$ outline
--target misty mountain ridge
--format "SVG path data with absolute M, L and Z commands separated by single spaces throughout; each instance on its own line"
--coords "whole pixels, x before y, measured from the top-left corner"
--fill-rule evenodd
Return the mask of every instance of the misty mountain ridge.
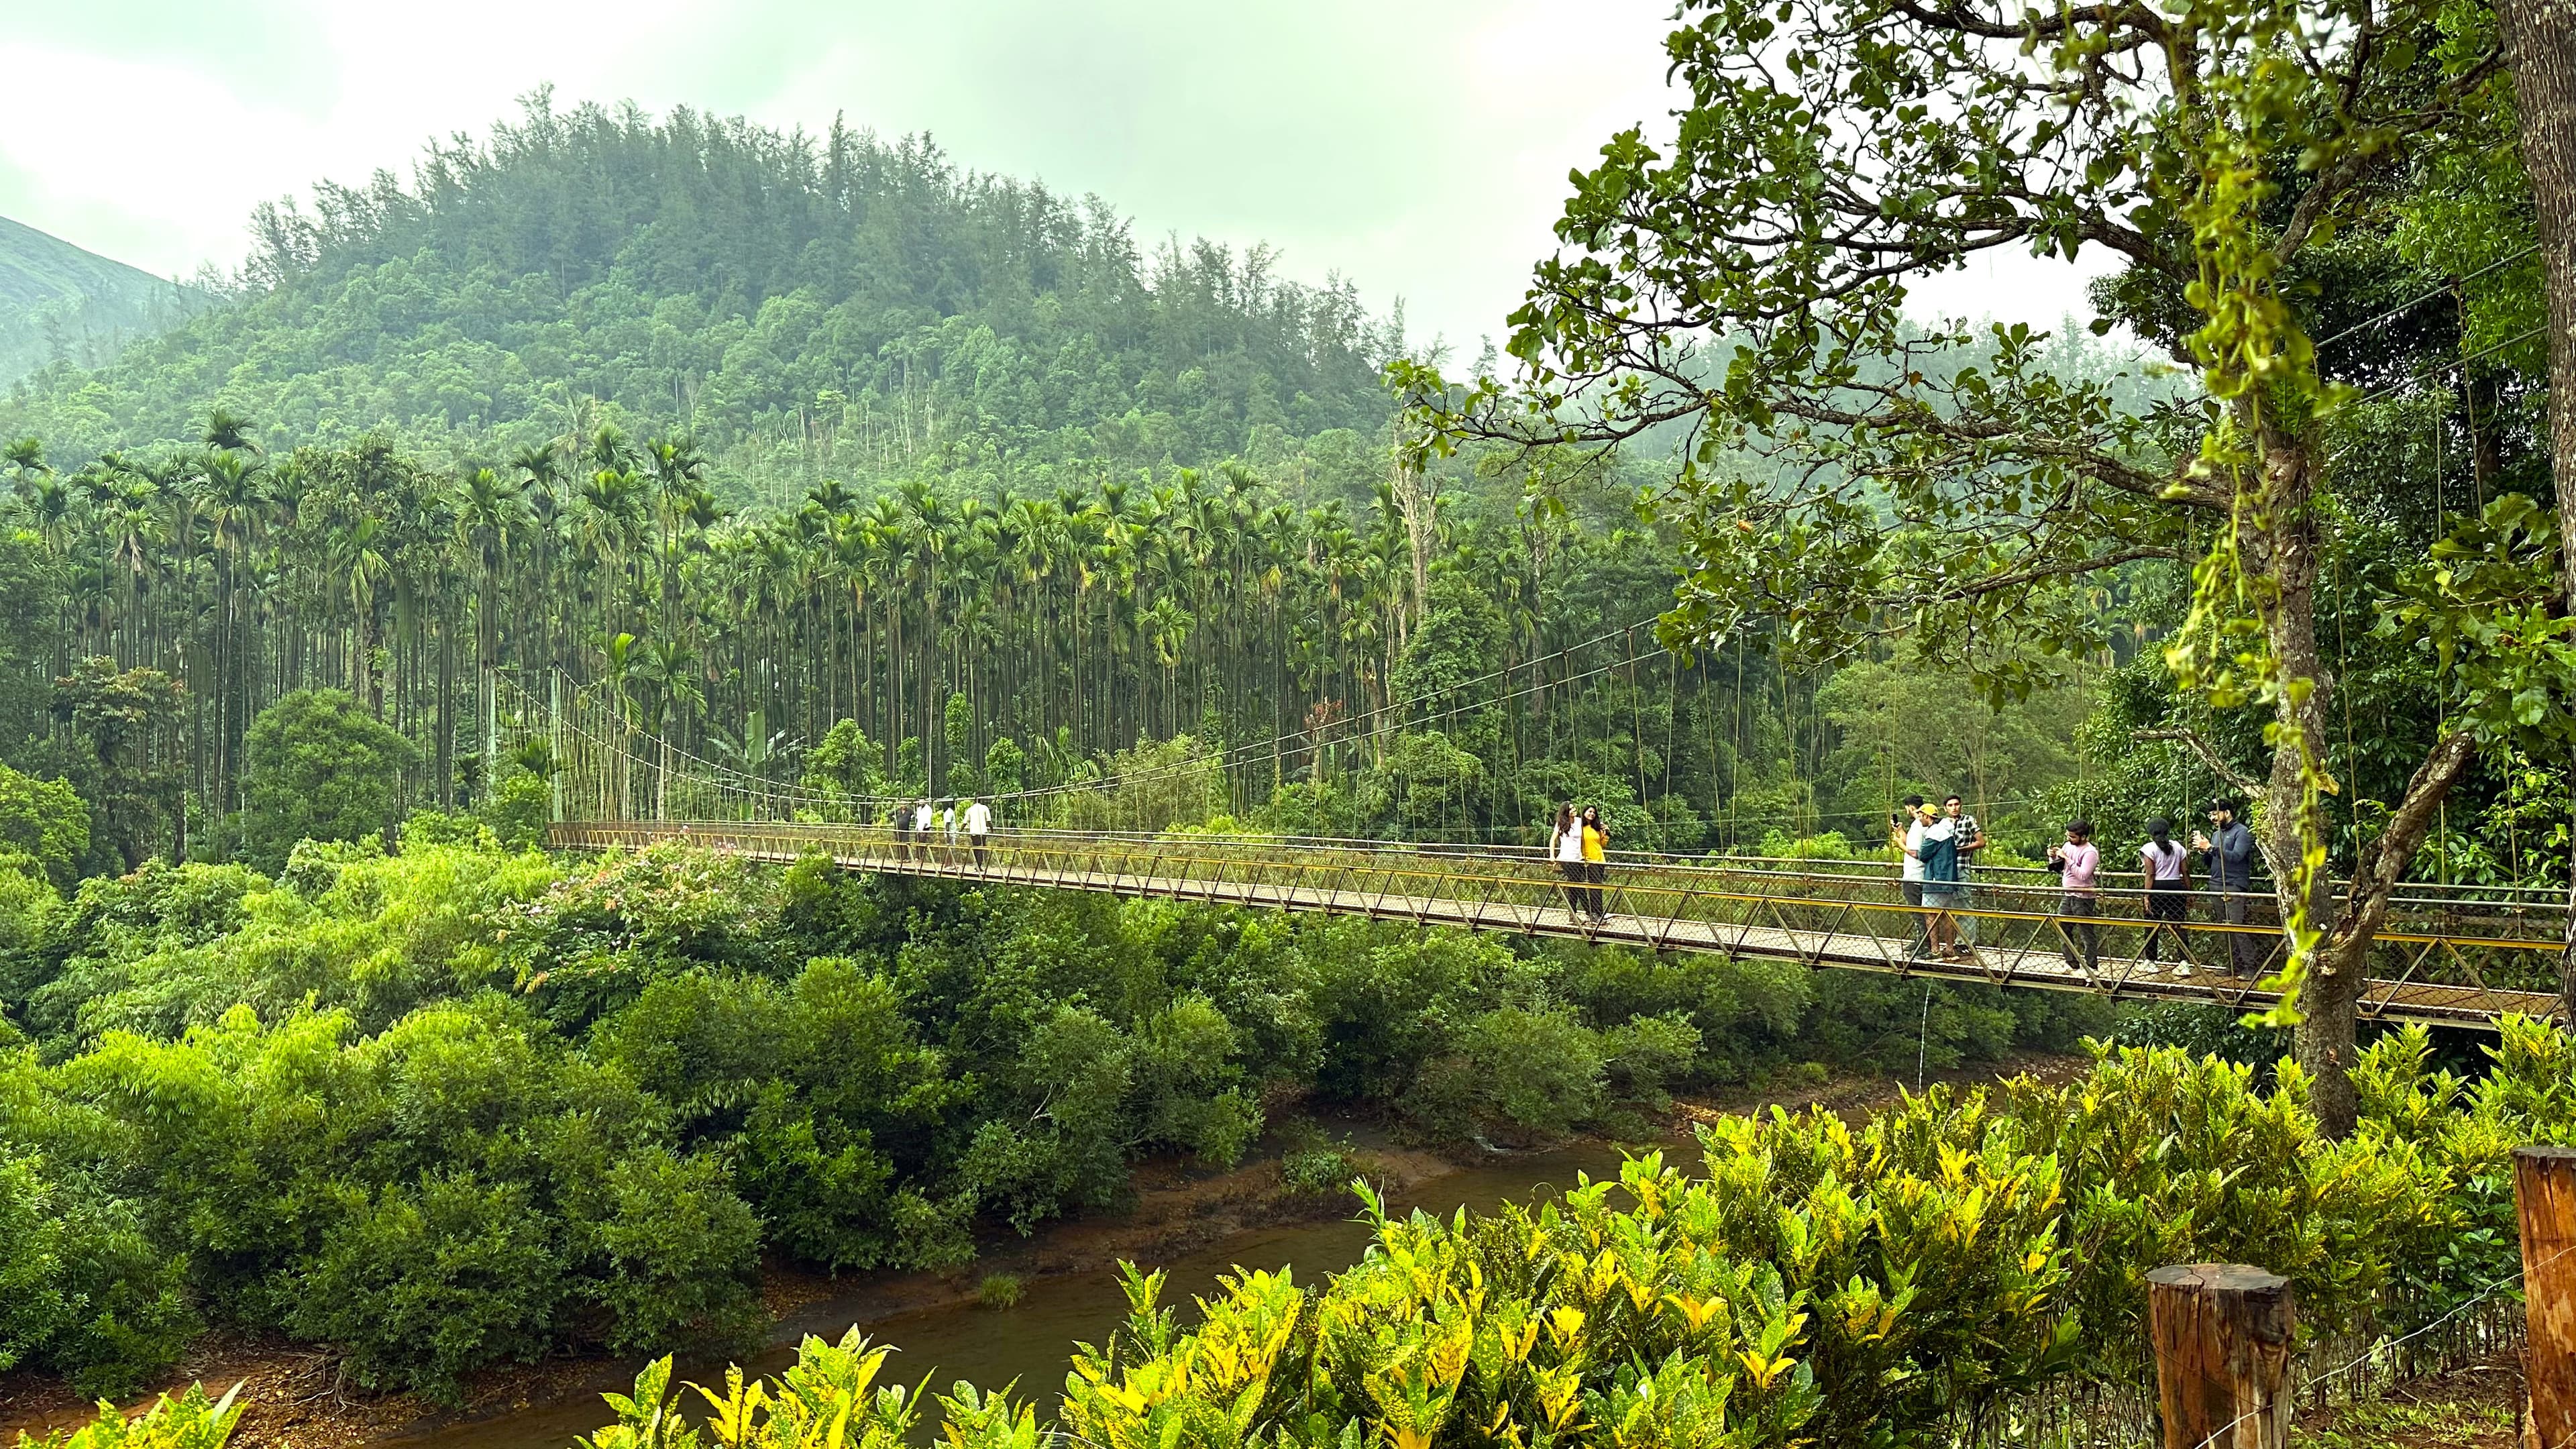
M 0 384 L 7 384 L 58 361 L 84 369 L 105 364 L 134 339 L 169 330 L 214 302 L 210 295 L 89 251 L 21 223 L 0 216 Z

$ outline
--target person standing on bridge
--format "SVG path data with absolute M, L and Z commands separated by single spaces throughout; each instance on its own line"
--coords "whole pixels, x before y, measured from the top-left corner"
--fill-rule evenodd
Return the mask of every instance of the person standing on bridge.
M 1962 860 L 1955 823 L 1938 815 L 1927 805 L 1919 813 L 1924 825 L 1917 853 L 1923 868 L 1922 898 L 1932 955 L 1937 959 L 1954 960 L 1968 959 L 1969 954 L 1959 941 L 1957 919 L 1951 914 L 1959 899 Z
M 921 801 L 915 814 L 915 859 L 925 865 L 933 860 L 936 822 L 936 803 L 926 798 Z
M 1976 817 L 1965 813 L 1963 797 L 1953 794 L 1944 798 L 1943 814 L 1950 826 L 1959 857 L 1958 883 L 1954 892 L 1954 910 L 1967 910 L 1973 907 L 1973 866 L 1975 856 L 1988 845 Z M 1960 943 L 1973 948 L 1977 939 L 1977 925 L 1975 916 L 1953 916 Z
M 2249 829 L 2236 818 L 2235 801 L 2223 797 L 2210 801 L 2208 818 L 2215 837 L 2195 831 L 2192 843 L 2194 854 L 2204 861 L 2211 892 L 2211 920 L 2226 926 L 2243 927 L 2248 921 L 2254 843 Z M 2256 933 L 2240 929 L 2223 931 L 2229 975 L 2240 978 L 2259 975 L 2264 954 Z
M 992 812 L 985 802 L 978 798 L 971 801 L 964 814 L 964 825 L 974 865 L 980 869 L 989 864 L 989 838 L 991 827 Z
M 1550 857 L 1558 866 L 1566 884 L 1564 888 L 1569 911 L 1578 915 L 1584 914 L 1587 897 L 1584 886 L 1586 875 L 1583 841 L 1584 833 L 1573 804 L 1567 803 L 1561 806 L 1555 820 L 1549 843 Z
M 2079 818 L 2065 826 L 2065 843 L 2051 847 L 2049 858 L 2061 871 L 2061 909 L 2064 962 L 2071 968 L 2079 966 L 2088 976 L 2098 971 L 2098 889 L 2099 849 L 2091 843 L 2092 822 Z
M 1610 835 L 1598 806 L 1586 806 L 1581 819 L 1581 845 L 1587 888 L 1586 892 L 1589 917 L 1595 925 L 1607 921 L 1606 900 L 1603 885 L 1606 879 L 1606 852 Z
M 2190 977 L 2189 954 L 2181 932 L 2190 890 L 2188 849 L 2171 838 L 2172 822 L 2159 816 L 2146 823 L 2150 839 L 2140 849 L 2140 868 L 2146 879 L 2145 907 L 2148 924 L 2142 959 L 2158 963 L 2160 939 L 2170 933 L 2176 956 L 2175 976 Z
M 1931 952 L 1930 917 L 1919 913 L 1923 902 L 1923 870 L 1920 855 L 1923 833 L 1927 827 L 1923 818 L 1925 802 L 1921 795 L 1910 795 L 1902 801 L 1902 810 L 1891 818 L 1890 844 L 1899 852 L 1901 860 L 1901 892 L 1906 905 L 1912 909 L 1917 934 L 1907 950 L 1909 959 L 1927 957 Z

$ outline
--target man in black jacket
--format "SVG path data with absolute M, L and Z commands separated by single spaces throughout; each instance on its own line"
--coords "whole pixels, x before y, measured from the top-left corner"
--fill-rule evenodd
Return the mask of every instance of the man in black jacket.
M 2208 816 L 2214 836 L 2195 831 L 2191 846 L 2201 860 L 2212 895 L 2212 921 L 2240 927 L 2248 923 L 2254 843 L 2249 829 L 2237 819 L 2234 801 L 2222 798 L 2211 801 Z M 2260 934 L 2230 930 L 2224 934 L 2230 974 L 2240 978 L 2258 975 L 2267 954 Z

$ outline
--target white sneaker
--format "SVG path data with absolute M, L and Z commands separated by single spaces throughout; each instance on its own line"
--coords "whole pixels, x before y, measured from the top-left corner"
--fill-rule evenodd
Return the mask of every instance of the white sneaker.
M 2177 964 L 2172 969 L 2172 976 L 2178 980 L 2190 980 L 2194 974 L 2192 968 L 2186 964 Z

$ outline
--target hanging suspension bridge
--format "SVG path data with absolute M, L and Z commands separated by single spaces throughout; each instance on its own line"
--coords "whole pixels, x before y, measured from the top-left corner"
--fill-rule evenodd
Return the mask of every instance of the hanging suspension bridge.
M 1319 771 L 1332 750 L 1364 747 L 1380 712 L 1341 718 L 1250 747 L 1129 760 L 1045 787 L 986 795 L 1005 824 L 983 838 L 909 828 L 921 797 L 813 791 L 695 755 L 646 729 L 606 691 L 549 681 L 544 691 L 511 691 L 495 728 L 520 741 L 543 737 L 553 786 L 549 845 L 563 850 L 641 850 L 672 843 L 760 862 L 790 863 L 818 855 L 844 870 L 1334 915 L 1668 951 L 1704 952 L 1949 981 L 2263 1009 L 2279 999 L 2260 982 L 2281 967 L 2286 941 L 2260 894 L 2243 925 L 2219 921 L 2215 898 L 2196 892 L 2187 921 L 2159 919 L 2149 912 L 2142 881 L 2106 870 L 2094 917 L 2066 915 L 2054 871 L 1979 867 L 1971 895 L 1947 912 L 1969 945 L 1954 957 L 1925 951 L 1927 919 L 1888 863 L 1613 850 L 1595 879 L 1569 879 L 1542 847 L 1520 841 L 1386 841 L 1256 833 L 1235 826 L 1249 795 Z M 2557 893 L 2530 888 L 2413 883 L 2400 888 L 2378 936 L 2360 1008 L 2366 1019 L 2488 1029 L 2505 1013 L 2554 1016 L 2565 902 Z M 1551 677 L 1496 691 L 1505 703 L 1588 676 L 1563 666 Z M 1415 721 L 1456 717 L 1406 702 Z

